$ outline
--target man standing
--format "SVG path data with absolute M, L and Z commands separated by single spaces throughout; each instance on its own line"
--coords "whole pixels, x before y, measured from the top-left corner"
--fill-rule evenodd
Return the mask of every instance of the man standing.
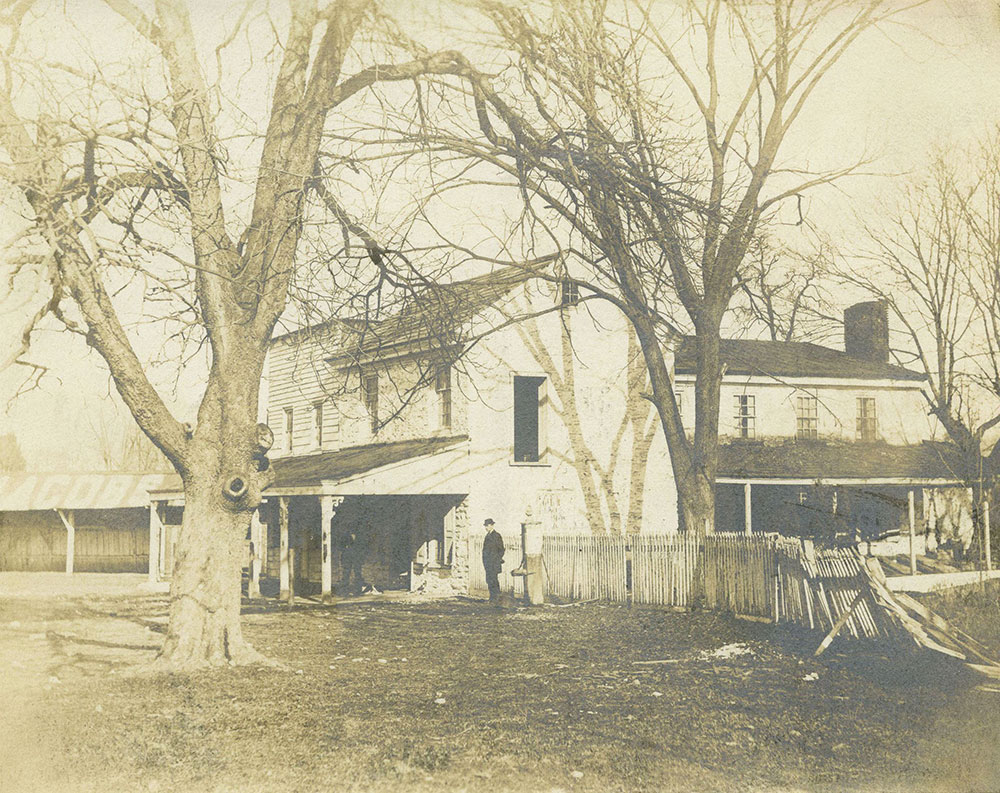
M 483 544 L 482 558 L 489 594 L 489 601 L 495 604 L 499 602 L 500 592 L 498 577 L 502 569 L 504 550 L 504 540 L 494 527 L 495 523 L 492 518 L 487 518 L 484 522 L 484 526 L 487 531 Z

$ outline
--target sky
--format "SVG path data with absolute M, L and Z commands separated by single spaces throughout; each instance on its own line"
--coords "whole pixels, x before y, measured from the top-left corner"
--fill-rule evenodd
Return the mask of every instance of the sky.
M 857 219 L 879 212 L 905 175 L 917 172 L 936 145 L 958 152 L 1000 122 L 1000 16 L 997 3 L 977 0 L 934 0 L 906 13 L 900 25 L 864 36 L 820 87 L 783 149 L 787 159 L 817 167 L 846 162 L 863 154 L 873 159 L 866 175 L 855 177 L 809 196 L 807 209 L 811 220 L 844 249 L 858 244 Z M 26 372 L 16 368 L 0 373 L 0 433 L 15 432 L 30 466 L 38 471 L 64 467 L 87 468 L 94 463 L 89 417 L 96 411 L 121 413 L 106 367 L 79 337 L 68 335 L 52 323 L 34 335 L 29 358 L 48 367 L 48 372 L 33 391 L 13 398 Z M 409 26 L 460 50 L 463 45 L 462 15 L 446 0 L 405 3 L 388 3 Z M 200 393 L 203 359 L 195 359 L 176 379 L 166 376 L 158 383 L 180 419 L 190 419 Z M 233 21 L 233 4 L 215 1 L 196 5 L 206 54 L 213 52 L 218 19 Z M 77 21 L 96 51 L 115 52 L 117 29 L 105 17 L 83 15 Z M 22 296 L 0 293 L 0 344 L 11 344 Z M 141 347 L 150 354 L 160 347 L 162 330 L 154 326 L 142 330 Z M 0 213 L 0 241 L 16 231 L 15 219 Z M 251 125 L 263 126 L 262 102 L 248 106 Z M 142 284 L 126 295 L 131 306 L 142 306 Z M 60 54 L 61 40 L 48 36 L 45 55 Z M 242 85 L 249 95 L 266 96 L 265 85 Z M 68 7 L 84 6 L 84 0 L 67 0 Z

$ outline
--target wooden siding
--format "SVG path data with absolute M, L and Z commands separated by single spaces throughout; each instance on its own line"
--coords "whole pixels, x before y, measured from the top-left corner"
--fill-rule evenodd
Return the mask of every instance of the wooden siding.
M 371 418 L 362 400 L 360 374 L 356 368 L 326 362 L 333 349 L 327 333 L 299 334 L 276 340 L 269 351 L 266 421 L 275 433 L 274 458 L 287 455 L 284 410 L 291 407 L 293 414 L 292 454 L 296 455 L 377 442 L 391 442 L 440 434 L 460 434 L 467 429 L 467 412 L 458 370 L 452 372 L 452 423 L 450 428 L 439 427 L 438 396 L 432 381 L 413 392 L 419 376 L 419 362 L 400 360 L 365 371 L 379 375 L 379 421 L 387 423 L 374 434 L 371 430 Z M 319 402 L 323 403 L 323 446 L 316 447 L 313 420 L 313 406 Z
M 147 509 L 131 509 L 115 510 L 82 510 L 75 513 L 76 530 L 75 537 L 74 572 L 146 572 L 148 568 L 148 552 L 149 530 Z M 65 570 L 66 530 L 55 511 L 0 512 L 0 570 L 41 571 Z

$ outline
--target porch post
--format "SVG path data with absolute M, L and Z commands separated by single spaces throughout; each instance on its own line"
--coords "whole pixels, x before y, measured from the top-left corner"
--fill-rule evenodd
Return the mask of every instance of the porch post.
M 250 536 L 252 547 L 250 562 L 250 577 L 248 585 L 248 597 L 252 599 L 261 597 L 259 585 L 261 560 L 261 540 L 263 533 L 259 507 L 251 513 Z
M 288 597 L 290 573 L 289 566 L 289 531 L 288 508 L 289 498 L 281 495 L 278 499 L 278 516 L 280 541 L 279 560 L 279 599 L 283 600 Z
M 982 517 L 984 528 L 984 537 L 985 557 L 986 571 L 992 570 L 990 524 L 990 506 L 988 501 L 984 501 L 982 505 Z
M 752 487 L 749 481 L 744 484 L 744 514 L 745 532 L 748 536 L 752 534 L 752 506 L 751 495 Z
M 162 526 L 160 515 L 160 502 L 151 500 L 149 508 L 149 537 L 148 542 L 149 546 L 148 561 L 148 580 L 151 584 L 159 581 L 160 549 Z
M 74 514 L 72 510 L 65 510 L 57 509 L 56 511 L 64 525 L 67 533 L 65 568 L 66 574 L 72 574 L 74 570 L 75 542 L 75 535 Z
M 320 495 L 322 548 L 321 552 L 321 570 L 322 602 L 329 603 L 333 602 L 332 591 L 332 521 L 338 508 L 344 499 L 336 496 Z
M 909 540 L 910 572 L 914 576 L 917 572 L 915 537 L 915 493 L 913 489 L 908 490 L 908 506 Z

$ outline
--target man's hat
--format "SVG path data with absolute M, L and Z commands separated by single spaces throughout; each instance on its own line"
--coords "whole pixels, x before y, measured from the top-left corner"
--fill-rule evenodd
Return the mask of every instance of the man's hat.
M 489 525 L 491 526 L 496 524 L 492 518 L 488 518 L 484 521 L 484 525 Z

